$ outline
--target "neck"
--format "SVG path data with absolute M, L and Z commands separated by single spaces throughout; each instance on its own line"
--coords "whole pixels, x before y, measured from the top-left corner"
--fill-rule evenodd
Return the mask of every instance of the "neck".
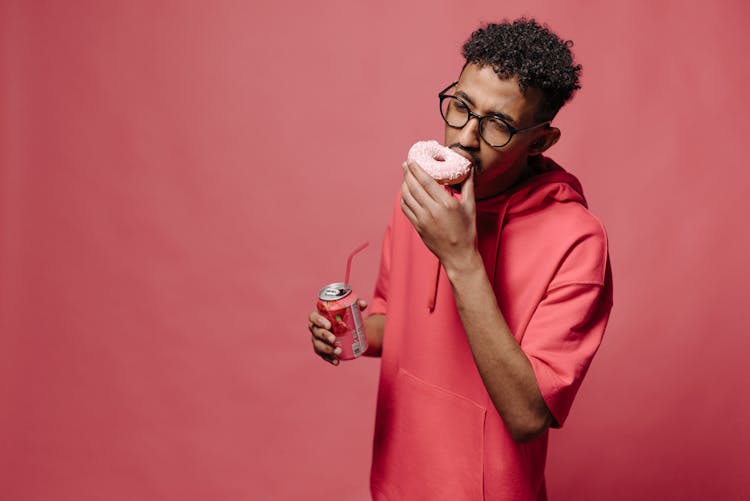
M 524 161 L 511 167 L 494 179 L 489 179 L 484 183 L 479 186 L 475 186 L 475 199 L 479 201 L 495 197 L 507 191 L 534 176 L 538 170 L 534 167 L 536 163 L 535 158 L 529 159 L 524 157 Z

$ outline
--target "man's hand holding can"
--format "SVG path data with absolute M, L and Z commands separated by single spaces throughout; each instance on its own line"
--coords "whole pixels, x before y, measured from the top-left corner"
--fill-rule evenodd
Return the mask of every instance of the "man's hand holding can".
M 309 314 L 309 319 L 308 328 L 312 335 L 311 339 L 315 353 L 323 359 L 335 366 L 339 364 L 340 360 L 339 357 L 342 353 L 342 348 L 337 340 L 337 336 L 334 334 L 335 328 L 331 323 L 331 321 L 316 310 Z M 364 311 L 367 307 L 367 302 L 362 299 L 357 299 L 357 305 L 360 311 Z

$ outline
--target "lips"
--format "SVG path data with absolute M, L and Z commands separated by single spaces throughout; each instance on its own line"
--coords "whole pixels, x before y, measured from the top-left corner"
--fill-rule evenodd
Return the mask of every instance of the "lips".
M 476 169 L 479 163 L 477 159 L 468 152 L 459 147 L 450 146 L 450 149 L 456 153 L 462 156 L 471 162 L 471 166 Z

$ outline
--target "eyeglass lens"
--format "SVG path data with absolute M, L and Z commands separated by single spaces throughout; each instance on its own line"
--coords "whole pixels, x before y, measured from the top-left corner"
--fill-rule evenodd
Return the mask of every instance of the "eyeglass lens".
M 465 103 L 456 97 L 446 96 L 442 99 L 441 106 L 441 113 L 445 121 L 452 127 L 460 128 L 466 125 L 470 118 L 469 111 Z M 482 118 L 480 125 L 480 133 L 486 142 L 494 146 L 500 146 L 504 145 L 510 140 L 511 133 L 507 125 L 499 119 L 489 116 Z

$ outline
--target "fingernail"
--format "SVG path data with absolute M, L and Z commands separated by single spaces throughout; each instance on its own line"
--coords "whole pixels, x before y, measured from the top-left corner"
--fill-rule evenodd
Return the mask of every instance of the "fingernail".
M 328 338 L 329 341 L 332 345 L 335 341 L 335 336 L 331 335 Z
M 338 348 L 335 348 L 334 353 L 336 355 L 340 355 L 342 351 L 340 347 L 336 347 Z
M 333 365 L 336 366 L 339 364 L 339 360 L 335 359 L 332 362 Z

